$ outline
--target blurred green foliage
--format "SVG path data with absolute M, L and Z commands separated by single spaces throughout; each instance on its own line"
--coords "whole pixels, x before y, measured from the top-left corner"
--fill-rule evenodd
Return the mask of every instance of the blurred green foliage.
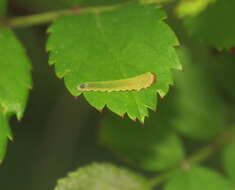
M 210 79 L 211 76 L 208 75 L 207 66 L 209 63 L 217 61 L 211 57 L 209 50 L 200 46 L 201 49 L 196 50 L 195 46 L 191 48 L 192 52 L 187 49 L 179 52 L 183 65 L 184 70 L 183 73 L 177 73 L 176 77 L 177 89 L 177 97 L 175 101 L 175 108 L 178 115 L 172 123 L 177 129 L 182 134 L 195 139 L 204 140 L 210 140 L 214 138 L 224 130 L 227 125 L 227 121 L 226 108 L 223 100 L 219 96 L 219 94 L 215 85 Z
M 195 16 L 197 15 L 202 11 L 207 8 L 210 4 L 211 3 L 213 3 L 217 0 L 180 0 L 180 1 L 177 7 L 176 8 L 176 13 L 177 13 L 179 17 Z
M 187 169 L 184 170 L 186 171 L 179 171 L 175 173 L 175 174 L 169 181 L 166 185 L 164 189 L 167 190 L 179 190 L 183 189 L 194 190 L 198 189 L 217 190 L 222 190 L 220 189 L 226 190 L 230 190 L 234 189 L 233 185 L 226 178 L 222 176 L 218 173 L 217 172 L 207 168 L 195 166 L 194 167 Z
M 219 49 L 220 50 L 227 49 L 227 50 L 234 46 L 235 42 L 234 31 L 235 33 L 235 26 L 232 24 L 234 19 L 235 13 L 234 14 L 235 5 L 235 1 L 229 0 L 218 0 L 203 11 L 198 15 L 194 17 L 189 17 L 185 18 L 185 26 L 189 34 L 210 45 Z
M 147 120 L 144 125 L 144 126 L 138 123 L 132 121 L 127 118 L 123 119 L 118 117 L 111 114 L 105 117 L 101 124 L 99 139 L 102 144 L 110 149 L 126 161 L 134 166 L 139 167 L 146 170 L 153 171 L 160 171 L 168 169 L 177 166 L 184 158 L 184 148 L 180 139 L 171 127 L 170 120 L 166 115 L 170 115 L 168 116 L 171 117 L 170 112 L 170 106 L 164 105 L 166 104 L 161 104 L 159 113 L 152 113 Z
M 229 190 L 235 188 L 235 169 L 234 120 L 235 92 L 234 88 L 235 56 L 234 51 L 233 20 L 235 11 L 234 2 L 230 0 L 204 1 L 194 0 L 195 6 L 183 13 L 191 16 L 179 18 L 175 14 L 176 6 L 185 1 L 166 1 L 161 8 L 169 15 L 164 24 L 168 31 L 174 31 L 180 40 L 181 47 L 176 49 L 183 66 L 183 71 L 171 71 L 175 85 L 171 85 L 169 93 L 163 98 L 158 98 L 158 110 L 150 113 L 144 124 L 130 120 L 126 114 L 122 118 L 104 108 L 102 113 L 97 112 L 94 108 L 90 107 L 82 96 L 76 99 L 67 91 L 63 80 L 57 79 L 53 68 L 48 66 L 48 56 L 45 49 L 48 38 L 46 34 L 48 25 L 20 28 L 7 28 L 3 25 L 9 21 L 0 19 L 0 103 L 6 102 L 0 105 L 0 157 L 5 156 L 7 139 L 11 137 L 11 130 L 15 141 L 9 143 L 5 160 L 0 167 L 0 189 L 49 190 L 56 189 L 71 190 L 75 188 L 102 190 L 108 189 L 149 190 L 176 190 L 180 189 L 197 190 Z M 88 23 L 94 13 L 88 12 L 59 18 L 60 27 L 67 35 L 59 33 L 55 41 L 57 48 L 53 53 L 62 58 L 58 61 L 61 67 L 66 68 L 68 62 L 76 65 L 82 51 L 89 58 L 98 56 L 99 50 L 92 47 L 99 45 L 94 36 L 99 38 L 102 32 Z M 136 56 L 135 47 L 139 45 L 137 37 L 141 35 L 142 40 L 149 37 L 149 32 L 160 40 L 148 40 L 148 47 L 157 47 L 172 46 L 171 40 L 160 32 L 146 31 L 148 24 L 160 26 L 161 20 L 156 19 L 156 23 L 148 20 L 154 21 L 158 14 L 146 10 L 145 14 L 151 13 L 152 17 L 139 18 L 137 13 L 133 14 L 130 7 L 129 16 L 115 14 L 111 24 L 107 15 L 115 13 L 116 9 L 110 9 L 109 13 L 105 12 L 104 23 L 115 30 L 111 30 L 106 41 L 110 42 L 122 32 L 122 36 L 117 39 L 115 43 L 121 43 L 124 38 L 131 44 L 133 55 L 142 61 L 143 67 L 149 63 L 138 58 L 143 54 L 148 54 L 150 48 L 142 48 Z M 82 9 L 88 6 L 120 4 L 124 1 L 70 0 L 51 1 L 39 0 L 32 1 L 26 0 L 10 0 L 9 12 L 6 17 L 32 14 L 52 10 L 78 8 Z M 168 48 L 159 51 L 158 60 L 159 68 L 167 60 L 175 61 L 174 49 Z M 0 0 L 0 16 L 5 15 L 7 8 L 6 1 Z M 97 61 L 87 69 L 84 64 L 80 65 L 90 74 L 101 60 Z M 15 117 L 9 117 L 16 113 L 18 117 L 22 116 L 27 98 L 28 101 L 24 116 L 19 123 Z M 122 30 L 113 23 L 119 22 L 120 18 L 126 28 Z M 136 15 L 136 27 L 126 18 Z M 116 98 L 116 105 L 123 106 L 131 106 L 126 102 L 121 102 Z M 106 65 L 97 74 L 105 76 Z M 144 9 L 146 1 L 140 1 L 139 9 Z M 29 91 L 31 74 L 33 78 L 33 89 Z M 125 67 L 133 70 L 133 64 L 128 66 L 128 60 Z M 77 72 L 78 68 L 74 68 L 65 72 Z M 81 16 L 84 20 L 83 23 L 77 22 Z M 66 177 L 68 172 L 79 169 Z M 30 60 L 34 69 L 30 70 Z M 115 72 L 116 66 L 109 72 Z M 74 77 L 81 77 L 78 72 Z M 54 68 L 59 71 L 57 63 Z M 90 50 L 87 44 L 90 39 Z M 112 64 L 107 59 L 106 64 Z M 62 22 L 65 18 L 66 23 Z
M 225 147 L 223 152 L 222 157 L 223 159 L 222 160 L 225 171 L 234 184 L 235 184 L 235 172 L 234 174 L 235 166 L 235 161 L 234 163 L 235 155 L 235 151 L 234 153 L 235 147 L 235 141 L 233 141 Z

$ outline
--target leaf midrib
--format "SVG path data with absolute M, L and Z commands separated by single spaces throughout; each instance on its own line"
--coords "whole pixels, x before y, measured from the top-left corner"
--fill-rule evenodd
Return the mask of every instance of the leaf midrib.
M 120 64 L 118 62 L 113 52 L 114 52 L 111 47 L 106 38 L 105 33 L 103 29 L 103 25 L 102 25 L 99 13 L 95 13 L 95 15 L 96 25 L 98 30 L 101 34 L 103 36 L 103 40 L 104 44 L 108 45 L 107 46 L 107 49 L 111 50 L 109 51 L 108 51 L 111 55 L 113 59 L 115 64 L 116 64 L 118 69 L 119 69 L 119 71 L 123 78 L 125 78 L 128 76 L 124 74 L 126 73 L 124 72 L 123 71 Z M 139 116 L 141 119 L 142 121 L 141 113 L 141 109 L 138 104 L 137 102 L 138 97 L 136 96 L 134 92 L 130 92 L 133 96 L 138 110 Z M 130 96 L 129 93 L 127 94 L 124 95 L 126 96 Z M 125 109 L 126 111 L 127 113 L 127 109 Z

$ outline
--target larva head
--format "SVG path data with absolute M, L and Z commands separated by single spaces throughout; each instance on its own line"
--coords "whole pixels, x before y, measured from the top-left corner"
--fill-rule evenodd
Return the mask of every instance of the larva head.
M 81 83 L 81 84 L 77 86 L 77 89 L 79 90 L 83 90 L 88 86 L 84 83 Z

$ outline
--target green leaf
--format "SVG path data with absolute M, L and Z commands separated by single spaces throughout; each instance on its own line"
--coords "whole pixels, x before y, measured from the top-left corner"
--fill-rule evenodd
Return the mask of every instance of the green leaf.
M 219 0 L 214 3 L 209 6 L 209 7 L 196 17 L 190 18 L 185 19 L 185 24 L 186 28 L 191 35 L 195 36 L 208 44 L 213 46 L 219 49 L 229 49 L 229 48 L 234 46 L 235 44 L 235 34 L 234 36 L 235 30 L 234 20 L 235 14 L 235 1 L 231 0 Z
M 176 11 L 179 17 L 195 16 L 199 14 L 202 11 L 207 8 L 207 6 L 211 3 L 213 3 L 217 0 L 180 0 L 177 7 L 176 6 Z
M 81 168 L 76 171 L 72 172 L 65 178 L 59 180 L 55 189 L 56 190 L 151 190 L 148 186 L 145 178 L 135 173 L 124 168 L 120 168 L 108 163 L 95 163 Z
M 223 151 L 222 157 L 223 163 L 224 168 L 226 172 L 233 182 L 235 183 L 235 161 L 234 163 L 235 157 L 235 141 L 233 141 L 233 142 L 227 145 L 226 146 Z
M 169 84 L 173 84 L 171 68 L 180 69 L 181 67 L 174 46 L 179 45 L 175 35 L 168 25 L 162 20 L 166 18 L 165 13 L 155 5 L 146 5 L 130 4 L 113 10 L 100 13 L 85 13 L 77 15 L 71 15 L 60 18 L 49 28 L 50 35 L 47 48 L 50 52 L 49 64 L 55 64 L 56 75 L 61 78 L 64 77 L 66 87 L 75 97 L 82 93 L 76 89 L 79 83 L 90 81 L 100 81 L 121 79 L 135 76 L 147 72 L 153 72 L 157 74 L 157 81 L 149 88 L 139 91 L 103 92 L 83 92 L 85 97 L 91 105 L 100 110 L 106 105 L 112 111 L 120 115 L 127 113 L 131 119 L 135 120 L 137 118 L 143 122 L 145 117 L 148 116 L 148 108 L 152 109 L 156 109 L 156 95 L 157 91 L 162 97 L 169 91 Z
M 31 86 L 31 79 L 30 70 L 31 66 L 22 46 L 13 33 L 10 29 L 0 26 L 0 55 L 5 55 L 0 57 L 0 126 L 0 160 L 1 161 L 5 152 L 6 143 L 7 137 L 11 138 L 10 130 L 7 123 L 9 118 L 12 114 L 16 114 L 18 119 L 22 117 L 25 107 L 26 102 L 28 95 L 28 91 Z
M 209 54 L 209 50 L 204 48 L 200 45 L 198 48 L 194 48 L 191 52 L 186 50 L 178 51 L 181 56 L 181 60 L 184 65 L 184 73 L 176 75 L 176 84 L 177 96 L 175 100 L 177 116 L 172 122 L 175 127 L 184 135 L 195 139 L 208 140 L 213 138 L 217 136 L 227 125 L 227 121 L 225 104 L 219 96 L 215 85 L 213 79 L 208 72 L 209 69 L 206 65 L 210 64 L 210 67 L 212 67 L 211 63 L 216 60 L 210 58 Z
M 0 16 L 4 16 L 6 14 L 7 6 L 7 0 L 0 0 Z
M 184 170 L 180 171 L 179 171 L 169 180 L 165 186 L 164 190 L 233 190 L 234 188 L 232 184 L 225 178 L 215 171 L 214 171 L 210 169 L 198 166 Z
M 177 166 L 184 158 L 184 152 L 181 140 L 175 133 L 170 126 L 170 113 L 171 107 L 167 99 L 163 101 L 168 103 L 161 105 L 159 113 L 152 113 L 143 126 L 138 123 L 134 122 L 127 118 L 122 119 L 116 116 L 110 114 L 102 121 L 100 130 L 99 135 L 99 139 L 100 143 L 107 147 L 116 153 L 125 161 L 143 169 L 151 171 L 162 170 L 168 169 Z

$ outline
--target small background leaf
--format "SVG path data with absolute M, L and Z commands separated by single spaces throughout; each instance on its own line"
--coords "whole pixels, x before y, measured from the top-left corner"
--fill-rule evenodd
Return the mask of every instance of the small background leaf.
M 180 132 L 184 135 L 190 137 L 194 139 L 202 139 L 206 140 L 212 139 L 218 134 L 227 126 L 227 122 L 226 111 L 224 102 L 220 98 L 215 86 L 215 85 L 211 80 L 210 75 L 208 75 L 208 69 L 207 65 L 215 62 L 210 57 L 208 49 L 202 48 L 202 46 L 197 46 L 198 48 L 193 47 L 193 51 L 185 50 L 178 51 L 181 56 L 181 60 L 184 65 L 184 73 L 177 73 L 176 79 L 177 87 L 176 85 L 177 97 L 175 103 L 177 115 L 172 123 L 177 129 Z M 204 55 L 201 59 L 200 55 Z
M 28 91 L 31 86 L 31 80 L 30 69 L 31 67 L 28 59 L 25 54 L 24 50 L 20 43 L 16 38 L 12 31 L 10 29 L 0 26 L 0 55 L 5 55 L 0 57 L 0 116 L 1 120 L 0 124 L 3 126 L 0 126 L 1 131 L 0 132 L 1 136 L 0 147 L 1 147 L 0 152 L 1 158 L 0 156 L 0 161 L 2 160 L 5 152 L 6 141 L 9 136 L 11 138 L 10 130 L 7 123 L 9 118 L 12 114 L 16 114 L 18 119 L 22 117 L 28 95 Z
M 145 178 L 128 170 L 124 168 L 120 168 L 110 164 L 106 163 L 98 164 L 97 162 L 92 164 L 81 168 L 74 172 L 69 173 L 68 177 L 59 180 L 55 190 L 112 190 L 151 190 L 148 186 Z
M 194 16 L 198 15 L 200 12 L 207 8 L 207 6 L 211 3 L 213 3 L 217 0 L 180 0 L 180 1 L 176 9 L 176 11 L 179 17 Z
M 179 69 L 181 68 L 174 46 L 179 45 L 175 35 L 168 25 L 163 22 L 166 16 L 160 8 L 155 5 L 146 5 L 130 4 L 114 10 L 95 14 L 88 13 L 66 16 L 57 20 L 48 30 L 51 34 L 46 48 L 50 51 L 50 64 L 55 64 L 56 73 L 59 78 L 64 77 L 66 86 L 73 95 L 77 96 L 82 93 L 76 88 L 79 83 L 90 81 L 96 81 L 113 80 L 131 77 L 147 72 L 153 72 L 157 74 L 157 81 L 149 88 L 139 91 L 105 92 L 83 92 L 85 97 L 91 105 L 100 110 L 106 105 L 112 111 L 120 115 L 127 113 L 131 119 L 135 120 L 137 118 L 143 122 L 148 113 L 148 108 L 152 109 L 156 109 L 156 92 L 163 96 L 169 91 L 169 84 L 173 84 L 171 70 L 172 68 Z
M 172 115 L 170 113 L 171 108 L 169 102 L 166 99 L 161 105 L 159 113 L 152 113 L 143 126 L 138 123 L 134 122 L 127 118 L 123 119 L 118 117 L 110 114 L 106 116 L 101 125 L 99 139 L 101 143 L 105 146 L 109 148 L 116 153 L 125 161 L 143 169 L 152 171 L 168 169 L 178 165 L 184 158 L 184 151 L 182 143 L 180 139 L 172 129 L 170 126 L 170 119 Z M 169 104 L 164 104 L 166 102 Z
M 235 44 L 235 35 L 234 37 L 235 29 L 235 25 L 233 24 L 235 15 L 235 1 L 231 0 L 218 0 L 198 15 L 198 16 L 190 18 L 189 17 L 185 19 L 185 24 L 186 28 L 190 34 L 196 37 L 197 37 L 208 44 L 219 49 L 228 49 L 234 46 Z
M 205 168 L 197 166 L 190 168 L 183 171 L 179 171 L 169 180 L 165 186 L 164 190 L 193 190 L 233 190 L 234 188 L 232 184 L 226 179 L 218 173 L 217 172 L 210 169 Z
M 223 165 L 226 172 L 230 178 L 233 182 L 235 185 L 235 160 L 234 162 L 235 158 L 235 141 L 233 141 L 233 142 L 229 144 L 224 148 L 223 153 Z

